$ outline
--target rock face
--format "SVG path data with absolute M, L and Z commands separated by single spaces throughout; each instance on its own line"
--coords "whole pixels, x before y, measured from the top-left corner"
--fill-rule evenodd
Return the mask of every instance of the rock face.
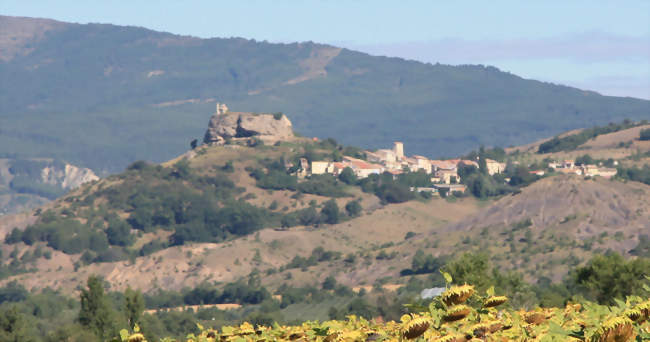
M 17 213 L 44 205 L 53 199 L 68 191 L 79 187 L 84 183 L 99 179 L 91 169 L 79 167 L 63 162 L 45 158 L 39 159 L 0 159 L 0 215 Z
M 217 113 L 211 117 L 204 139 L 204 143 L 209 144 L 221 144 L 225 143 L 225 139 L 257 137 L 265 142 L 272 142 L 284 140 L 289 140 L 294 136 L 290 120 L 283 114 L 261 114 L 245 112 L 225 112 L 221 111 L 218 103 Z
M 66 164 L 63 170 L 57 168 L 53 166 L 44 167 L 41 172 L 41 176 L 43 183 L 54 185 L 58 185 L 67 190 L 77 188 L 83 184 L 92 181 L 100 179 L 93 171 L 87 168 L 80 168 L 70 164 Z

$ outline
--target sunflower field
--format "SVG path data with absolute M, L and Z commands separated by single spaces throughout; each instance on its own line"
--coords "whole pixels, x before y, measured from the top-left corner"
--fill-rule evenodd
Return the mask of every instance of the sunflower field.
M 409 341 L 452 342 L 475 341 L 577 341 L 603 342 L 650 341 L 650 299 L 637 296 L 628 296 L 625 301 L 617 300 L 615 305 L 607 306 L 586 301 L 567 304 L 564 308 L 537 308 L 533 310 L 516 310 L 508 308 L 506 296 L 496 295 L 493 287 L 479 294 L 472 285 L 462 284 L 448 287 L 441 295 L 433 299 L 427 307 L 409 306 L 411 313 L 403 315 L 399 322 L 392 321 L 384 322 L 380 319 L 368 320 L 352 315 L 345 320 L 309 321 L 293 326 L 275 324 L 271 326 L 254 326 L 246 321 L 238 326 L 224 326 L 219 329 L 207 329 L 199 325 L 200 333 L 187 335 L 185 342 L 205 342 L 228 341 L 238 342 L 257 341 Z M 137 325 L 132 333 L 124 329 L 113 342 L 147 342 Z M 447 282 L 451 283 L 451 275 L 444 273 Z M 160 342 L 176 342 L 177 340 L 166 338 Z

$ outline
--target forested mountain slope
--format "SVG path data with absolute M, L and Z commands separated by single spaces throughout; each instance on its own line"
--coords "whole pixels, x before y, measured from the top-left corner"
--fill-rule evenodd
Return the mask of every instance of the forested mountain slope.
M 0 156 L 19 157 L 54 157 L 101 172 L 117 172 L 136 159 L 161 161 L 183 153 L 192 137 L 200 137 L 215 102 L 223 102 L 242 111 L 282 111 L 290 114 L 297 131 L 307 136 L 334 137 L 346 143 L 368 148 L 385 146 L 395 140 L 403 140 L 408 152 L 436 157 L 457 155 L 481 144 L 507 146 L 553 135 L 565 130 L 629 118 L 635 120 L 650 116 L 650 101 L 602 96 L 593 92 L 529 80 L 485 66 L 427 64 L 395 58 L 377 57 L 354 51 L 313 43 L 274 44 L 236 38 L 199 39 L 152 31 L 142 28 L 94 24 L 82 25 L 28 18 L 0 17 Z

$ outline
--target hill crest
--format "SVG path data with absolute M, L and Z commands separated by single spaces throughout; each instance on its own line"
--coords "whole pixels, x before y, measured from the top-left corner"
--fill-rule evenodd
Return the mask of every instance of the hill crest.
M 636 99 L 607 97 L 573 88 L 524 79 L 492 67 L 436 65 L 376 56 L 314 43 L 273 44 L 242 39 L 199 39 L 152 31 L 141 28 L 91 24 L 66 24 L 32 42 L 30 52 L 0 63 L 0 69 L 9 79 L 0 85 L 0 105 L 3 112 L 8 114 L 0 141 L 0 155 L 14 153 L 22 157 L 56 157 L 95 170 L 99 175 L 118 171 L 135 160 L 146 159 L 158 162 L 170 159 L 184 151 L 190 138 L 203 134 L 205 117 L 216 97 L 245 112 L 282 111 L 290 114 L 296 131 L 306 136 L 335 137 L 348 144 L 369 148 L 385 146 L 398 139 L 413 149 L 408 153 L 436 157 L 462 154 L 478 145 L 509 146 L 581 126 L 605 123 L 623 117 L 640 119 L 647 115 L 650 102 Z M 12 18 L 19 21 L 30 21 L 38 19 Z M 2 150 L 2 146 L 14 146 L 13 150 Z M 80 136 L 73 132 L 90 132 Z

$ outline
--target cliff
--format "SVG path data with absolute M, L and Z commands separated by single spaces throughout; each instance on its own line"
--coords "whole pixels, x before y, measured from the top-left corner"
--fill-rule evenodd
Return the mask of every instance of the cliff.
M 71 190 L 79 187 L 84 183 L 99 179 L 92 170 L 49 159 L 0 159 L 0 214 L 6 214 L 15 213 L 41 206 Z

